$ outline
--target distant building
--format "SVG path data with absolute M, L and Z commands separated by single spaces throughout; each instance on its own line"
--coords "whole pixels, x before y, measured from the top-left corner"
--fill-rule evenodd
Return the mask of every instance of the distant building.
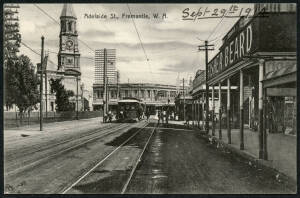
M 116 49 L 106 49 L 107 55 L 107 71 L 108 83 L 111 84 L 115 84 L 117 83 L 117 79 L 116 60 Z M 100 49 L 95 51 L 95 83 L 98 84 L 103 84 L 104 76 L 104 49 Z
M 85 89 L 84 85 L 82 85 L 81 88 L 82 92 L 83 104 L 83 111 L 92 111 L 93 109 L 92 105 L 93 99 L 92 93 L 89 90 Z
M 152 84 L 150 83 L 121 83 L 119 84 L 108 84 L 108 88 L 109 108 L 113 110 L 117 108 L 117 104 L 119 99 L 126 97 L 133 97 L 141 99 L 145 102 L 146 106 L 150 109 L 153 114 L 157 108 L 158 109 L 166 105 L 168 105 L 174 108 L 175 106 L 175 98 L 177 95 L 177 87 L 174 85 Z M 93 84 L 93 110 L 101 110 L 103 107 L 103 84 Z

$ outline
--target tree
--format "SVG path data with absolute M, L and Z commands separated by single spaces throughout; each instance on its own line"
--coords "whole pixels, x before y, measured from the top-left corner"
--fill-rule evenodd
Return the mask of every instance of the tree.
M 28 57 L 24 55 L 20 55 L 16 60 L 8 59 L 6 68 L 4 68 L 5 82 L 5 105 L 10 108 L 14 104 L 16 104 L 22 116 L 25 111 L 30 110 L 34 107 L 36 108 L 36 105 L 39 101 L 39 94 L 38 85 L 39 81 L 37 75 L 35 74 L 33 65 Z
M 7 109 L 12 107 L 13 103 L 14 105 L 15 98 L 9 93 L 13 93 L 13 88 L 9 86 L 9 81 L 13 80 L 15 78 L 11 79 L 7 79 L 9 78 L 7 75 L 8 71 L 7 71 L 7 67 L 14 67 L 16 62 L 18 58 L 17 56 L 17 52 L 19 52 L 19 49 L 21 41 L 21 36 L 19 32 L 18 14 L 18 10 L 16 10 L 20 7 L 16 4 L 6 4 L 2 7 L 4 8 L 3 13 L 3 28 L 4 32 L 3 37 L 3 48 L 4 52 L 3 54 L 4 62 L 3 60 L 4 76 L 4 105 L 5 103 Z
M 61 81 L 63 79 L 52 79 L 50 80 L 51 92 L 56 94 L 56 101 L 55 99 L 56 106 L 56 110 L 59 111 L 72 111 L 74 110 L 74 106 L 69 100 L 70 97 L 74 96 L 74 92 L 69 90 L 66 90 L 62 84 Z
M 15 59 L 17 58 L 17 54 L 15 53 L 19 52 L 19 49 L 21 41 L 21 36 L 19 32 L 19 26 L 18 11 L 19 5 L 17 4 L 5 4 L 4 6 L 3 19 L 4 35 L 3 33 L 4 38 L 3 42 L 4 56 L 4 66 L 6 66 L 6 63 L 7 59 Z

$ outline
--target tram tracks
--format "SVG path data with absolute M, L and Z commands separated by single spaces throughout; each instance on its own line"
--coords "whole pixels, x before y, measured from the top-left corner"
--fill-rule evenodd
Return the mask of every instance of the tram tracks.
M 113 128 L 114 127 L 116 126 L 112 125 L 109 125 L 107 126 L 95 129 L 90 130 L 79 135 L 73 136 L 70 137 L 70 134 L 66 135 L 60 138 L 65 139 L 57 142 L 57 139 L 47 140 L 47 143 L 45 147 L 45 142 L 42 142 L 38 144 L 32 145 L 26 147 L 22 147 L 22 152 L 20 152 L 20 149 L 11 150 L 5 153 L 5 161 L 9 161 L 14 159 L 17 158 L 22 157 L 25 155 L 29 155 L 45 150 L 50 149 L 56 146 L 75 140 L 95 134 L 100 132 L 101 131 Z
M 152 137 L 155 130 L 155 128 L 153 128 L 153 129 L 150 136 L 149 137 L 139 157 L 135 164 L 135 165 L 132 170 L 129 177 L 126 182 L 122 189 L 121 194 L 125 194 L 125 192 L 126 192 L 130 182 L 137 168 L 139 163 L 140 163 L 142 157 L 146 149 L 147 148 L 150 141 Z
M 98 135 L 97 133 L 101 130 L 105 130 L 102 128 L 94 131 L 88 134 L 82 135 L 79 138 L 78 136 L 73 138 L 43 147 L 32 152 L 24 153 L 23 156 L 26 160 L 26 156 L 43 151 L 46 151 L 54 147 L 55 147 L 55 150 L 51 151 L 50 152 L 45 154 L 41 153 L 39 154 L 42 155 L 39 159 L 31 159 L 23 161 L 21 166 L 10 171 L 6 171 L 4 175 L 6 177 L 8 177 L 12 175 L 16 175 L 25 171 L 32 169 L 37 166 L 53 158 L 57 157 L 70 151 L 78 149 L 87 144 L 98 140 L 107 136 L 115 133 L 122 129 L 122 130 L 126 130 L 126 129 L 131 127 L 131 125 L 129 124 L 121 124 L 120 126 L 116 127 L 110 127 L 106 128 L 107 131 Z M 10 166 L 8 161 L 6 161 L 7 166 Z M 62 146 L 63 148 L 60 147 Z
M 148 128 L 146 124 L 145 126 L 139 129 L 132 135 L 120 144 L 119 146 L 109 153 L 95 165 L 90 169 L 82 175 L 76 179 L 73 183 L 66 187 L 61 191 L 61 194 L 66 194 L 74 187 L 79 183 L 85 178 L 89 176 L 89 174 L 102 164 L 108 160 L 108 159 L 125 145 L 131 140 L 139 134 L 142 130 L 149 129 L 149 126 Z M 135 172 L 147 147 L 148 147 L 150 141 L 155 131 L 156 127 L 151 127 L 153 128 L 150 135 L 147 140 L 144 146 L 142 151 L 138 157 L 137 160 L 134 165 L 127 180 L 126 181 L 120 193 L 122 194 L 126 193 L 126 191 Z

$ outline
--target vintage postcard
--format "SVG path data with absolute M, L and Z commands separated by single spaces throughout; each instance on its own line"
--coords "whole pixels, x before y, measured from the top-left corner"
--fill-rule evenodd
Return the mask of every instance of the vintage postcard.
M 297 3 L 192 3 L 141 3 L 3 3 L 3 96 L 4 194 L 293 194 L 297 193 Z

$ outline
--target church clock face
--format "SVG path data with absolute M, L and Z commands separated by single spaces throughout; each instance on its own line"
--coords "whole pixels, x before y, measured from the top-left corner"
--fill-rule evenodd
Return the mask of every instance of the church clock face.
M 72 49 L 72 48 L 74 44 L 74 42 L 70 39 L 66 41 L 66 46 L 68 49 Z

